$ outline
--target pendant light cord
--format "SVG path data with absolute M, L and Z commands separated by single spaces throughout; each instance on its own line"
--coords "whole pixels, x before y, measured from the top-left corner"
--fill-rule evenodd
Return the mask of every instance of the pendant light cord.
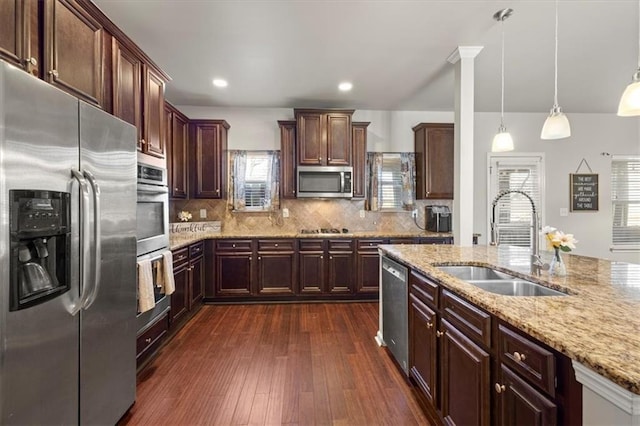
M 502 17 L 501 22 L 501 26 L 502 38 L 501 42 L 502 46 L 501 63 L 501 128 L 505 127 L 504 126 L 503 118 L 504 114 L 504 62 L 505 64 L 504 57 L 505 46 L 504 37 L 504 17 Z
M 638 2 L 638 24 L 639 22 L 638 29 L 638 70 L 640 70 L 640 0 Z
M 556 0 L 555 3 L 555 70 L 554 79 L 555 83 L 554 88 L 554 108 L 558 106 L 558 0 Z M 640 57 L 639 59 L 639 65 L 640 63 Z

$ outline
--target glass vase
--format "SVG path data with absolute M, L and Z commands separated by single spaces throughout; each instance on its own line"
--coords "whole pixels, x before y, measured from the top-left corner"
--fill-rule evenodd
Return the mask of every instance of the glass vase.
M 566 276 L 566 266 L 562 258 L 560 248 L 554 247 L 554 255 L 550 262 L 549 275 L 561 277 Z

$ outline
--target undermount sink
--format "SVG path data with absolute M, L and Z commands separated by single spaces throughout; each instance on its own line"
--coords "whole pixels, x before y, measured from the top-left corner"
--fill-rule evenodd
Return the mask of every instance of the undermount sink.
M 468 265 L 451 265 L 447 266 L 438 266 L 437 269 L 469 283 L 483 290 L 496 294 L 508 296 L 566 296 L 567 294 L 541 285 L 531 281 L 513 276 L 507 273 L 495 270 L 488 267 Z

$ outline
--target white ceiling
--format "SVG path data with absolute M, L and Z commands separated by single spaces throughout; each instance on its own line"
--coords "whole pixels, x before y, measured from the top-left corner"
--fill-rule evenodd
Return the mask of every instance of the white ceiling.
M 173 79 L 167 86 L 166 98 L 177 105 L 252 107 L 326 107 L 387 110 L 422 110 L 445 111 L 453 109 L 453 66 L 445 60 L 457 46 L 485 46 L 475 62 L 477 111 L 500 111 L 500 23 L 491 18 L 495 12 L 506 7 L 514 8 L 513 16 L 505 21 L 505 112 L 547 112 L 553 104 L 554 0 L 485 1 L 481 0 L 234 0 L 93 0 L 107 16 L 127 34 Z M 638 48 L 638 2 L 633 0 L 559 0 L 559 102 L 565 112 L 604 113 L 615 112 L 620 95 L 637 68 Z M 354 87 L 350 93 L 339 93 L 336 85 L 343 80 L 353 81 Z M 223 90 L 212 87 L 213 77 L 225 77 L 230 85 Z

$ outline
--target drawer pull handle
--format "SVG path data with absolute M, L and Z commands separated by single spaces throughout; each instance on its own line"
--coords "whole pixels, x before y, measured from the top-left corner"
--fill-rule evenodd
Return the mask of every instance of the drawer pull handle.
M 150 338 L 146 338 L 145 341 L 145 343 L 149 344 L 150 342 L 151 344 L 152 339 Z
M 518 352 L 514 352 L 513 356 L 516 361 L 517 362 L 521 362 L 526 360 L 526 358 L 525 354 L 521 354 Z
M 505 385 L 502 385 L 498 383 L 495 384 L 495 389 L 498 394 L 500 394 L 506 391 L 506 389 Z
M 443 331 L 438 331 L 440 330 L 436 331 L 436 335 L 438 338 L 443 336 L 446 333 Z

